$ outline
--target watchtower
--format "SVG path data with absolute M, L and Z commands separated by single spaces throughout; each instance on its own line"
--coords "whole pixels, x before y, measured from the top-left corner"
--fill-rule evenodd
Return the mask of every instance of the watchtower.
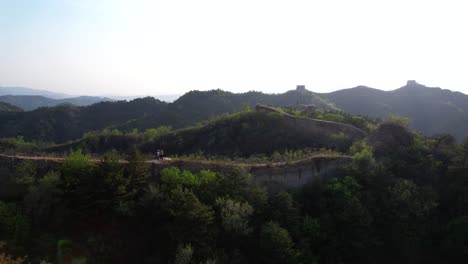
M 297 91 L 301 92 L 305 92 L 306 90 L 305 85 L 297 85 L 296 88 Z

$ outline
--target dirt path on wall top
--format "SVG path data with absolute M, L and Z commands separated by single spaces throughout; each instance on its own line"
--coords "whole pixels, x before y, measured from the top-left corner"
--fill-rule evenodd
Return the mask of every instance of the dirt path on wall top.
M 5 158 L 14 159 L 25 160 L 29 160 L 46 161 L 61 162 L 66 158 L 60 157 L 38 156 L 32 156 L 16 155 L 12 155 L 0 154 L 0 157 Z M 152 163 L 162 163 L 162 161 L 158 160 L 149 160 L 145 162 Z M 118 160 L 120 161 L 118 162 L 124 164 L 129 162 L 125 160 Z M 98 159 L 92 159 L 92 161 L 96 162 L 100 162 L 100 160 Z
M 304 117 L 296 116 L 289 114 L 282 110 L 274 107 L 260 104 L 256 106 L 257 110 L 263 110 L 261 109 L 271 112 L 275 112 L 288 117 L 290 118 L 306 120 L 313 121 L 319 123 L 325 123 L 332 124 L 340 126 L 347 127 L 358 132 L 359 133 L 364 137 L 365 137 L 367 136 L 367 132 L 353 125 L 345 123 L 338 122 L 319 119 Z
M 144 162 L 151 164 L 164 164 L 169 165 L 173 164 L 176 165 L 181 163 L 186 164 L 208 165 L 229 166 L 238 166 L 261 167 L 273 167 L 284 166 L 289 165 L 289 166 L 309 161 L 316 159 L 349 159 L 349 156 L 333 154 L 315 154 L 310 156 L 303 159 L 291 161 L 274 162 L 264 163 L 246 163 L 230 161 L 221 161 L 199 160 L 188 160 L 178 159 L 164 158 L 164 160 L 147 160 Z M 48 161 L 57 162 L 61 162 L 65 159 L 62 157 L 34 156 L 16 155 L 12 155 L 0 154 L 0 158 L 16 159 L 21 160 Z M 126 160 L 119 160 L 119 163 L 125 164 L 129 162 Z M 100 159 L 91 159 L 95 162 L 100 162 Z

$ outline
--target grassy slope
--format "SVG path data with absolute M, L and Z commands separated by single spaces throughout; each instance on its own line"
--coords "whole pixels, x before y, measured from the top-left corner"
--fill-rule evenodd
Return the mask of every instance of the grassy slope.
M 154 153 L 157 148 L 165 149 L 167 155 L 178 155 L 200 153 L 210 156 L 246 157 L 257 154 L 263 154 L 270 155 L 275 151 L 296 150 L 308 148 L 313 149 L 325 148 L 340 151 L 346 151 L 355 138 L 352 136 L 325 128 L 306 130 L 297 125 L 294 119 L 277 113 L 247 112 L 227 115 L 210 122 L 205 125 L 177 130 L 150 140 L 142 135 L 127 135 L 101 136 L 84 139 L 71 144 L 62 145 L 49 150 L 59 152 L 66 151 L 72 148 L 82 147 L 93 153 L 102 153 L 111 149 L 115 149 L 121 152 L 127 152 L 133 147 L 138 147 L 145 153 Z

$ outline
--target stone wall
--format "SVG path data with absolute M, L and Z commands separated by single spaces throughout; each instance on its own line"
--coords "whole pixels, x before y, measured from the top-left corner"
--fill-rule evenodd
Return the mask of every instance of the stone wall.
M 336 176 L 343 167 L 351 158 L 345 157 L 339 157 L 337 158 L 320 158 L 312 159 L 292 164 L 287 164 L 279 166 L 259 168 L 253 167 L 250 171 L 256 181 L 262 185 L 273 191 L 291 188 L 296 188 L 302 186 L 307 183 L 314 180 L 321 180 L 328 177 Z
M 242 164 L 229 162 L 201 161 L 174 160 L 150 162 L 152 178 L 155 182 L 159 178 L 161 170 L 165 168 L 174 166 L 184 170 L 188 170 L 195 173 L 201 170 L 209 170 L 222 173 L 225 173 L 237 170 L 244 170 L 252 175 L 252 179 L 272 191 L 282 190 L 299 187 L 312 180 L 321 179 L 337 175 L 341 167 L 348 162 L 351 158 L 346 156 L 326 156 L 322 155 L 309 158 L 301 161 L 258 164 Z M 8 157 L 0 155 L 0 196 L 9 197 L 16 193 L 17 196 L 19 190 L 14 188 L 14 184 L 11 180 L 14 174 L 14 168 L 17 163 L 28 159 L 27 157 L 19 158 Z M 60 165 L 61 160 L 39 159 L 35 158 L 29 160 L 36 163 L 38 171 L 37 175 L 43 175 L 50 170 L 57 169 Z M 126 166 L 124 162 L 121 166 Z
M 296 128 L 309 133 L 314 134 L 332 134 L 343 133 L 348 135 L 353 138 L 358 139 L 363 138 L 367 136 L 366 132 L 352 125 L 336 122 L 322 120 L 316 119 L 293 116 L 272 107 L 263 105 L 256 105 L 256 111 L 267 112 L 275 112 L 280 114 L 285 117 L 285 121 L 296 127 Z
M 299 187 L 313 180 L 322 179 L 329 177 L 336 176 L 347 162 L 352 158 L 345 156 L 319 156 L 299 161 L 270 164 L 256 164 L 252 165 L 246 164 L 242 165 L 230 163 L 216 162 L 184 161 L 176 161 L 152 164 L 152 173 L 154 178 L 158 178 L 162 169 L 168 167 L 175 166 L 183 170 L 188 170 L 195 173 L 201 170 L 209 170 L 224 173 L 240 169 L 244 170 L 252 175 L 252 179 L 268 189 L 272 191 L 282 190 Z

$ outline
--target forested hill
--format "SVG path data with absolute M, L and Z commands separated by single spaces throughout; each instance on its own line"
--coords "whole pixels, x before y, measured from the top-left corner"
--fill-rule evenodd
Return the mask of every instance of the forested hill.
M 358 87 L 325 94 L 318 94 L 307 90 L 302 86 L 282 94 L 267 94 L 259 92 L 250 92 L 237 94 L 220 90 L 202 91 L 191 91 L 172 103 L 167 103 L 151 98 L 144 98 L 131 101 L 105 102 L 85 107 L 65 106 L 39 109 L 27 112 L 0 112 L 0 137 L 15 137 L 22 134 L 27 140 L 43 140 L 57 142 L 62 142 L 79 138 L 86 132 L 107 128 L 128 131 L 135 129 L 143 130 L 164 125 L 179 128 L 190 126 L 220 114 L 237 112 L 248 106 L 252 107 L 257 104 L 288 107 L 298 107 L 306 105 L 315 105 L 311 109 L 322 108 L 329 110 L 341 110 L 347 113 L 382 118 L 392 115 L 402 116 L 410 118 L 410 127 L 429 135 L 448 133 L 454 135 L 459 141 L 468 135 L 468 95 L 438 88 L 430 88 L 411 81 L 405 87 L 392 91 L 385 91 L 364 87 Z
M 409 81 L 406 85 L 398 89 L 391 91 L 384 91 L 362 86 L 341 90 L 326 94 L 321 94 L 322 97 L 332 102 L 339 108 L 348 113 L 373 117 L 385 117 L 389 115 L 394 115 L 406 117 L 410 118 L 410 127 L 429 135 L 448 133 L 460 140 L 468 135 L 468 95 L 458 92 L 436 88 L 427 87 L 413 81 Z
M 33 111 L 21 113 L 0 113 L 0 137 L 13 137 L 21 135 L 28 139 L 62 142 L 79 138 L 86 132 L 108 128 L 125 130 L 144 129 L 165 125 L 180 128 L 192 125 L 216 115 L 233 112 L 237 112 L 248 106 L 252 107 L 258 103 L 285 106 L 290 106 L 300 104 L 314 104 L 322 108 L 331 108 L 325 101 L 312 92 L 301 90 L 295 90 L 282 94 L 275 95 L 252 92 L 236 94 L 220 90 L 204 91 L 193 91 L 186 94 L 174 102 L 169 104 L 149 97 L 130 101 L 104 102 L 85 107 L 63 106 L 48 108 L 41 108 Z
M 183 113 L 187 113 L 189 112 L 201 118 L 205 118 L 207 113 L 211 112 L 215 114 L 240 111 L 247 104 L 250 106 L 254 106 L 257 104 L 263 104 L 277 106 L 293 106 L 301 104 L 313 104 L 318 107 L 328 109 L 333 108 L 326 101 L 322 99 L 315 93 L 298 88 L 282 94 L 267 94 L 253 91 L 245 93 L 239 93 L 237 94 L 221 90 L 203 91 L 192 91 L 182 96 L 172 104 L 168 105 L 171 110 L 179 110 Z
M 1 102 L 0 103 L 0 112 L 16 112 L 23 111 L 22 109 L 13 105 L 7 103 Z
M 135 99 L 130 102 L 121 101 L 117 102 L 103 102 L 92 105 L 88 107 L 79 107 L 67 105 L 49 108 L 40 108 L 33 111 L 16 113 L 10 112 L 4 112 L 0 113 L 0 135 L 3 137 L 9 137 L 24 136 L 25 139 L 43 140 L 47 141 L 62 142 L 67 140 L 81 137 L 86 131 L 99 130 L 111 126 L 119 125 L 134 119 L 153 113 L 162 114 L 166 104 L 152 98 Z
M 348 163 L 331 175 L 326 174 L 288 192 L 268 192 L 253 182 L 247 164 L 240 169 L 227 169 L 235 163 L 218 161 L 215 166 L 208 166 L 206 161 L 184 162 L 175 161 L 171 167 L 160 170 L 152 163 L 152 169 L 137 150 L 120 157 L 114 152 L 108 152 L 97 162 L 80 150 L 70 153 L 60 164 L 37 157 L 41 162 L 14 158 L 1 159 L 2 181 L 0 188 L 0 237 L 5 246 L 0 249 L 0 259 L 7 259 L 0 263 L 50 263 L 62 256 L 64 260 L 75 259 L 77 263 L 217 263 L 259 263 L 284 264 L 315 263 L 320 264 L 353 263 L 411 264 L 468 263 L 468 187 L 468 140 L 463 144 L 456 144 L 451 137 L 422 137 L 397 123 L 384 122 L 373 129 L 365 142 L 357 141 L 350 149 Z M 297 155 L 277 154 L 267 159 L 259 180 L 291 184 L 292 177 L 302 182 L 310 171 L 327 170 L 322 162 L 289 169 Z M 275 166 L 275 160 L 284 158 L 292 162 L 287 166 Z M 28 255 L 27 262 L 9 260 Z M 275 137 L 280 140 L 292 142 L 284 137 Z M 126 159 L 129 163 L 121 164 L 120 158 Z M 266 117 L 275 113 L 260 113 Z M 250 146 L 245 141 L 239 146 Z
M 354 142 L 362 139 L 368 134 L 351 124 L 350 120 L 345 120 L 346 124 L 288 115 L 277 111 L 273 112 L 257 111 L 246 111 L 217 117 L 203 125 L 174 130 L 163 127 L 152 129 L 139 133 L 132 132 L 124 133 L 113 131 L 104 131 L 96 133 L 89 133 L 82 139 L 69 143 L 62 144 L 42 150 L 49 153 L 65 153 L 73 149 L 81 149 L 89 153 L 102 154 L 112 150 L 122 153 L 131 152 L 133 148 L 137 148 L 146 154 L 153 154 L 156 146 L 166 150 L 166 154 L 173 156 L 194 155 L 206 157 L 218 157 L 241 158 L 256 157 L 273 155 L 275 152 L 284 153 L 297 151 L 327 149 L 345 153 Z M 363 119 L 363 124 L 367 127 L 374 125 Z M 0 141 L 0 151 L 3 145 Z

